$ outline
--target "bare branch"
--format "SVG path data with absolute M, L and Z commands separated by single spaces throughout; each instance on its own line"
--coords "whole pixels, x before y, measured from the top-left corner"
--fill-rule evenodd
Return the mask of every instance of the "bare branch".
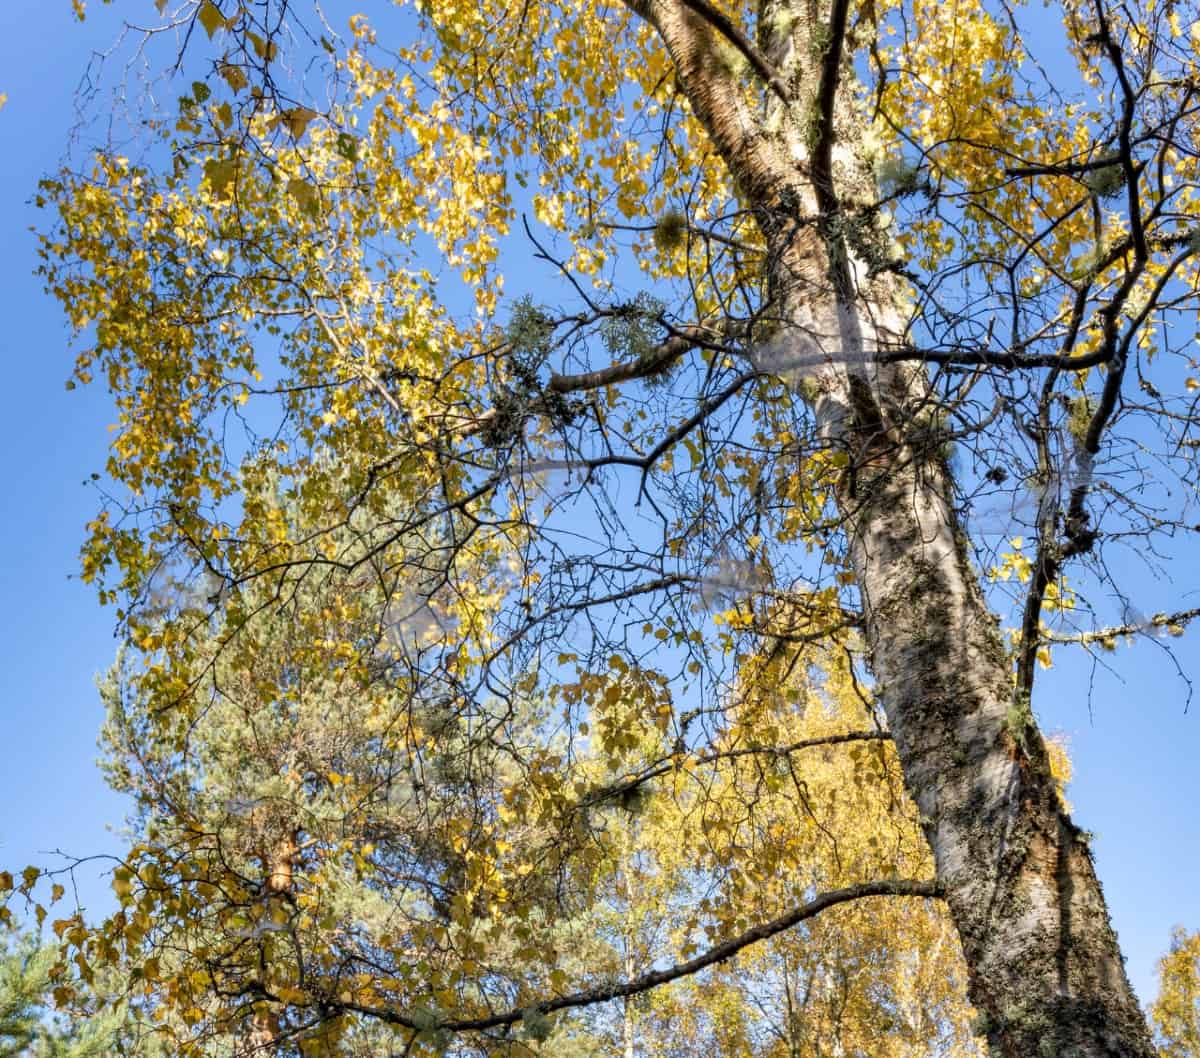
M 559 394 L 595 389 L 629 380 L 650 377 L 660 374 L 670 365 L 693 348 L 711 344 L 713 332 L 703 326 L 690 326 L 677 331 L 653 349 L 648 355 L 625 361 L 618 361 L 606 368 L 578 374 L 553 374 L 547 386 L 550 391 Z
M 806 739 L 780 746 L 753 746 L 715 752 L 687 760 L 686 755 L 680 760 L 671 760 L 653 767 L 620 782 L 602 787 L 586 794 L 579 802 L 579 807 L 585 808 L 624 796 L 650 781 L 682 767 L 696 766 L 753 755 L 782 757 L 810 748 L 864 741 L 892 741 L 891 732 L 874 730 L 863 730 Z
M 785 105 L 790 105 L 792 101 L 788 87 L 779 74 L 737 25 L 725 14 L 706 0 L 681 0 L 688 8 L 702 17 L 733 45 L 747 60 L 763 82 L 769 86 Z
M 1144 621 L 1104 627 L 1084 632 L 1067 634 L 1048 631 L 1041 632 L 1041 641 L 1065 645 L 1087 645 L 1107 642 L 1123 636 L 1131 636 L 1139 634 L 1154 634 L 1159 631 L 1175 634 L 1180 634 L 1185 626 L 1200 616 L 1200 607 L 1171 613 L 1156 613 Z
M 821 58 L 820 78 L 816 100 L 818 111 L 816 139 L 811 156 L 811 172 L 820 210 L 829 216 L 837 207 L 832 170 L 832 146 L 834 135 L 834 113 L 849 10 L 849 0 L 833 0 L 830 16 L 828 41 Z

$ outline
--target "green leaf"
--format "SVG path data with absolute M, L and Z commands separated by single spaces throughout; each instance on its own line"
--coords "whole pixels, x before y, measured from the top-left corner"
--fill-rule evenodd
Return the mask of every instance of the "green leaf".
M 210 98 L 211 94 L 211 90 L 208 85 L 201 81 L 197 81 L 192 83 L 193 97 L 197 104 L 202 104 Z
M 309 123 L 318 116 L 316 112 L 306 107 L 296 107 L 281 112 L 280 119 L 287 128 L 293 139 L 299 140 L 303 135 Z
M 246 35 L 250 41 L 257 56 L 266 62 L 269 62 L 274 59 L 277 52 L 277 46 L 273 41 L 267 40 L 252 31 L 248 31 Z
M 337 153 L 348 161 L 353 162 L 357 161 L 358 155 L 358 142 L 356 137 L 349 133 L 345 132 L 339 132 L 336 141 L 336 147 Z

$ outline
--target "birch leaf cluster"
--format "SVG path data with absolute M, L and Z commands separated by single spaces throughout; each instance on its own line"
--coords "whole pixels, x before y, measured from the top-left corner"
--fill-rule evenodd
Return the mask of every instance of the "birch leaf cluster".
M 1150 1056 L 1150 1031 L 1128 983 L 1087 840 L 1061 796 L 1062 756 L 1038 731 L 1034 681 L 1058 649 L 1109 650 L 1137 636 L 1182 636 L 1196 609 L 1141 615 L 1108 558 L 1124 548 L 1163 562 L 1195 531 L 1196 75 L 1196 5 L 1066 0 L 1043 12 L 999 1 L 420 0 L 342 18 L 292 0 L 178 0 L 107 56 L 114 73 L 80 103 L 106 119 L 40 187 L 42 273 L 76 332 L 75 384 L 105 385 L 117 420 L 81 567 L 128 643 L 106 690 L 110 777 L 137 801 L 136 842 L 113 878 L 122 910 L 100 927 L 56 918 L 66 976 L 122 964 L 185 1054 L 226 1038 L 235 1049 L 334 1053 L 392 1033 L 397 1051 L 608 1047 L 619 1037 L 665 1051 L 705 1037 L 736 1053 L 805 1054 L 811 1046 L 969 1053 L 973 1029 L 997 1055 Z

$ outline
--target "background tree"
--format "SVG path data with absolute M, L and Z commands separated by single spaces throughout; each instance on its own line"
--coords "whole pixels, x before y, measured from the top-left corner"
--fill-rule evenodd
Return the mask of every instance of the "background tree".
M 160 1037 L 138 1018 L 137 1013 L 122 998 L 122 989 L 90 989 L 84 1002 L 72 1011 L 56 1010 L 53 994 L 57 978 L 55 969 L 59 953 L 53 945 L 41 944 L 32 933 L 11 936 L 0 964 L 0 1054 L 7 1058 L 102 1058 L 119 1055 L 125 1058 L 156 1058 L 163 1053 Z M 110 983 L 118 978 L 108 975 Z
M 1168 1058 L 1188 1058 L 1200 1053 L 1200 980 L 1200 935 L 1187 933 L 1178 928 L 1173 935 L 1169 951 L 1159 962 L 1159 994 L 1150 1009 L 1151 1019 L 1156 1031 L 1161 1053 Z
M 854 729 L 875 715 L 842 659 L 784 662 L 790 693 L 754 691 L 705 754 L 678 771 L 663 712 L 636 709 L 637 675 L 626 672 L 620 697 L 599 683 L 590 689 L 598 738 L 569 743 L 543 703 L 494 700 L 487 715 L 458 716 L 404 661 L 407 650 L 452 642 L 457 632 L 427 610 L 370 638 L 373 586 L 359 586 L 351 601 L 309 582 L 274 620 L 262 620 L 230 650 L 219 626 L 192 642 L 209 661 L 194 697 L 206 703 L 180 733 L 155 716 L 155 684 L 125 655 L 104 685 L 106 768 L 113 786 L 134 796 L 136 842 L 114 881 L 124 911 L 82 944 L 88 958 L 120 968 L 139 1001 L 161 1018 L 169 1049 L 210 1051 L 232 1035 L 245 1053 L 378 1054 L 393 1048 L 559 1054 L 672 1054 L 740 1025 L 728 1046 L 749 1053 L 891 1045 L 895 1054 L 923 1054 L 941 1039 L 948 1053 L 974 1053 L 958 952 L 946 917 L 924 903 L 871 906 L 784 941 L 779 926 L 736 945 L 729 955 L 760 939 L 769 946 L 719 980 L 683 965 L 721 936 L 743 934 L 822 891 L 852 890 L 863 877 L 928 872 L 927 855 L 883 731 Z M 636 981 L 617 1018 L 569 1001 L 553 1019 L 537 1009 L 537 999 L 587 985 L 603 994 L 619 981 Z M 325 632 L 369 655 L 374 676 L 367 684 L 346 651 L 311 650 L 295 624 L 298 614 L 319 614 Z M 513 1012 L 480 1041 L 457 1041 L 441 1023 L 466 1010 Z M 665 980 L 704 974 L 683 996 L 639 1000 L 665 965 Z M 161 585 L 156 606 L 188 598 Z M 572 753 L 569 779 L 550 755 Z M 755 741 L 772 729 L 778 744 Z
M 110 500 L 91 528 L 83 569 L 118 611 L 141 660 L 135 687 L 148 703 L 133 745 L 161 743 L 183 759 L 227 657 L 248 673 L 265 627 L 287 619 L 293 654 L 249 698 L 273 708 L 292 679 L 328 676 L 362 694 L 393 680 L 426 740 L 430 707 L 479 737 L 540 700 L 550 709 L 510 756 L 525 778 L 512 815 L 459 821 L 472 884 L 520 873 L 501 832 L 579 804 L 596 782 L 578 763 L 586 749 L 625 790 L 721 753 L 726 731 L 742 729 L 747 752 L 783 742 L 767 702 L 817 641 L 857 685 L 868 667 L 937 875 L 856 880 L 754 927 L 736 910 L 709 956 L 867 894 L 943 894 L 961 941 L 980 1025 L 999 1054 L 1150 1055 L 1150 1034 L 1129 988 L 1086 843 L 1063 808 L 1031 706 L 1036 666 L 1057 640 L 1104 646 L 1124 635 L 1181 630 L 1194 610 L 1089 628 L 1088 599 L 1111 585 L 1105 548 L 1132 542 L 1149 552 L 1191 529 L 1193 366 L 1177 326 L 1195 311 L 1193 9 L 1066 2 L 1053 81 L 1029 54 L 1027 15 L 1002 4 L 848 3 L 715 6 L 703 0 L 427 5 L 405 10 L 382 38 L 360 17 L 346 40 L 291 3 L 238 7 L 197 0 L 163 10 L 164 28 L 139 38 L 139 57 L 165 44 L 187 94 L 167 108 L 153 85 L 129 113 L 137 150 L 108 146 L 42 186 L 58 217 L 43 239 L 46 278 L 84 337 L 76 377 L 103 375 L 118 405 Z M 294 977 L 265 997 L 296 1030 L 359 1015 L 428 1036 L 499 1030 L 650 986 L 657 976 L 573 992 L 552 971 L 537 992 L 469 970 L 420 1011 L 384 966 L 343 994 Z M 560 306 L 501 300 L 506 237 L 522 212 L 528 246 L 558 279 Z M 431 640 L 410 642 L 395 674 L 381 669 L 376 651 L 397 610 L 435 615 Z M 285 829 L 275 850 L 240 853 L 287 897 L 305 832 Z M 184 933 L 208 901 L 179 874 L 165 889 Z M 209 975 L 205 997 L 226 1007 L 267 987 L 236 959 L 232 997 Z M 988 570 L 1000 585 L 1021 585 L 1007 639 L 987 606 Z M 127 918 L 83 943 L 101 957 L 127 937 Z M 153 606 L 165 575 L 206 588 Z M 554 961 L 544 937 L 520 937 L 519 960 Z M 456 920 L 465 945 L 486 915 L 464 900 Z M 993 537 L 999 509 L 1022 540 L 1001 552 Z M 657 736 L 658 757 L 631 773 L 627 754 Z M 552 848 L 587 855 L 577 821 Z M 206 1018 L 197 981 L 175 997 Z

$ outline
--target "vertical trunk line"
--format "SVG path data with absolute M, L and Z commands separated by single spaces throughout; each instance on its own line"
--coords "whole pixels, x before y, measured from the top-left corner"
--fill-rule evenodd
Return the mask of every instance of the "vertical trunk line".
M 623 1050 L 624 1058 L 635 1058 L 636 1051 L 635 1044 L 635 1036 L 634 1013 L 632 1005 L 633 1000 L 632 996 L 626 996 L 623 1001 L 622 1018 Z M 633 980 L 635 975 L 635 969 L 631 946 L 627 944 L 625 959 L 625 972 L 626 980 Z
M 264 876 L 263 889 L 269 906 L 272 900 L 289 898 L 293 889 L 295 865 L 300 853 L 298 830 L 288 830 L 261 854 Z M 278 1014 L 273 1008 L 256 1011 L 250 1019 L 244 1037 L 244 1044 L 235 1051 L 236 1058 L 266 1058 L 280 1050 L 277 1041 L 280 1028 Z

